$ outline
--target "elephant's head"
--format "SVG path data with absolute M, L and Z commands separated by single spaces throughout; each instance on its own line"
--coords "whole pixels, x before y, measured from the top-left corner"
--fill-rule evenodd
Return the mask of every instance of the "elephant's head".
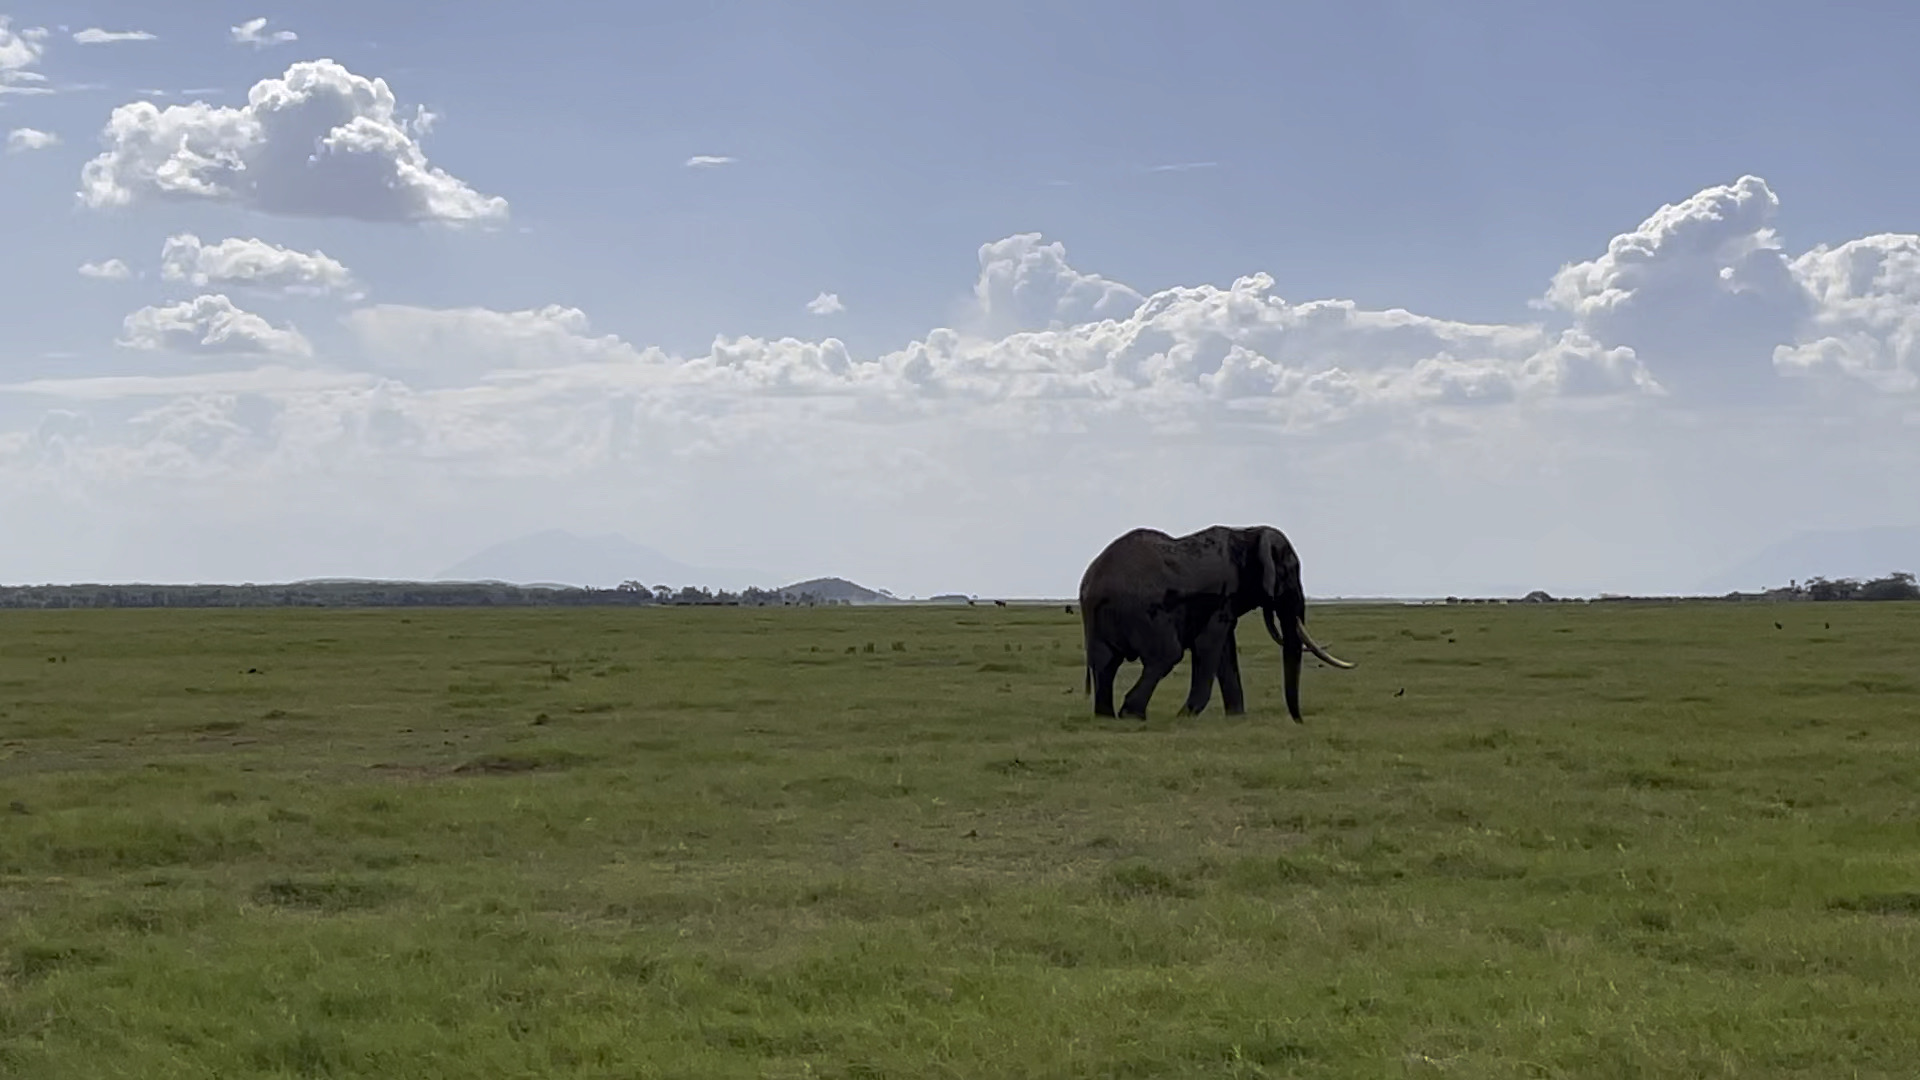
M 1349 669 L 1356 665 L 1332 656 L 1312 640 L 1305 627 L 1306 607 L 1298 557 L 1286 536 L 1277 529 L 1263 526 L 1253 531 L 1247 578 L 1259 583 L 1259 601 L 1266 629 L 1283 651 L 1284 696 L 1289 713 L 1296 723 L 1302 722 L 1299 704 L 1299 680 L 1303 651 L 1310 652 L 1323 662 L 1336 668 Z

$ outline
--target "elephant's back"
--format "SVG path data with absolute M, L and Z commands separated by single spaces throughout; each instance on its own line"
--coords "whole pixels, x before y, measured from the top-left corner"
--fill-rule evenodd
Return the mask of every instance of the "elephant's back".
M 1114 539 L 1090 562 L 1080 582 L 1079 596 L 1082 606 L 1133 591 L 1144 581 L 1154 579 L 1175 539 L 1165 532 L 1149 528 L 1136 528 Z

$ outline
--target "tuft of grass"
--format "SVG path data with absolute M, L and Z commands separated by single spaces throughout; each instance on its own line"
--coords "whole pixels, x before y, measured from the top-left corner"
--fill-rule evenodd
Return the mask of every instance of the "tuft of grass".
M 456 774 L 475 774 L 498 775 L 573 768 L 592 760 L 592 756 L 564 749 L 547 747 L 525 749 L 484 754 L 456 765 L 452 771 Z
M 406 893 L 406 889 L 390 882 L 333 878 L 277 878 L 262 883 L 253 890 L 252 899 L 258 904 L 275 907 L 304 909 L 325 912 L 341 912 L 377 908 Z

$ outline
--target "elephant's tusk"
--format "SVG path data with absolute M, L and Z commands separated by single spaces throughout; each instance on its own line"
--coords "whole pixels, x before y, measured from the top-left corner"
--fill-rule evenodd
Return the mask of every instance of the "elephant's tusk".
M 1302 642 L 1306 649 L 1322 661 L 1331 666 L 1342 669 L 1350 669 L 1356 666 L 1354 663 L 1341 660 L 1328 653 L 1315 642 L 1308 633 L 1303 621 L 1296 619 L 1295 626 Z

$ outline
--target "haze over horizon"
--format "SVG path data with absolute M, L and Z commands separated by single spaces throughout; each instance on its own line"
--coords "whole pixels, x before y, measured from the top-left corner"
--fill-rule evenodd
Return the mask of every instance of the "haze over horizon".
M 1920 146 L 1905 136 L 1920 77 L 1906 56 L 1920 10 L 1883 2 L 1836 13 L 1779 2 L 1748 4 L 1737 21 L 1670 4 L 1228 7 L 1226 19 L 1081 4 L 810 10 L 778 5 L 547 5 L 538 13 L 450 4 L 211 9 L 0 3 L 0 582 L 429 578 L 493 545 L 549 530 L 621 535 L 691 566 L 751 568 L 781 583 L 830 574 L 898 594 L 1060 595 L 1104 544 L 1128 528 L 1272 523 L 1294 538 L 1311 595 L 1683 592 L 1787 558 L 1880 559 L 1920 533 Z M 1920 570 L 1918 565 L 1805 567 L 1797 575 Z

